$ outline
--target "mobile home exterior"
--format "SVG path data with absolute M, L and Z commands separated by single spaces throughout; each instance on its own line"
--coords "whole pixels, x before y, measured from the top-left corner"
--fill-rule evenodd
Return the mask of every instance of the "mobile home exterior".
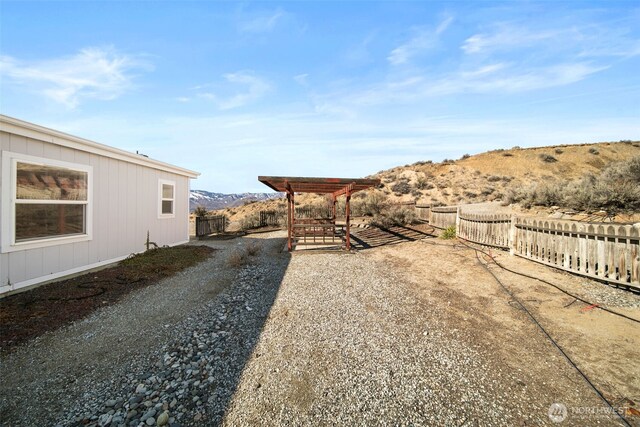
M 189 194 L 190 180 L 199 176 L 196 172 L 6 116 L 0 114 L 0 296 L 41 283 L 112 263 L 144 250 L 148 232 L 151 241 L 161 246 L 171 246 L 189 242 Z

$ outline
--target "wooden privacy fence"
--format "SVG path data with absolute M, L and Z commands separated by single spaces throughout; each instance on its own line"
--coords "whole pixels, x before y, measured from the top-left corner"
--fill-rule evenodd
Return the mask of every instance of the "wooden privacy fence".
M 222 216 L 195 217 L 196 235 L 197 237 L 209 235 L 215 233 L 222 233 L 225 231 L 227 223 L 228 222 L 226 216 L 220 215 Z
M 499 214 L 476 214 L 459 212 L 458 220 L 458 224 L 456 232 L 459 237 L 478 243 L 508 249 L 511 247 L 511 238 L 512 219 L 511 215 Z
M 430 216 L 429 221 L 432 226 L 443 229 L 456 225 L 458 206 L 446 206 L 444 207 L 432 207 L 430 210 Z
M 503 214 L 486 214 L 462 212 L 456 207 L 440 207 L 431 209 L 431 224 L 441 229 L 456 224 L 457 234 L 460 238 L 476 243 L 508 249 L 515 255 L 581 275 L 635 288 L 640 290 L 640 227 L 632 225 L 610 224 L 600 224 L 562 220 L 534 218 Z
M 430 217 L 431 205 L 422 205 L 416 204 L 415 207 L 416 214 L 418 218 L 422 220 L 429 221 Z
M 640 288 L 640 239 L 638 227 L 630 225 L 602 224 L 593 224 L 568 221 L 525 218 L 516 217 L 514 221 L 515 231 L 514 247 L 516 255 L 520 256 L 574 273 L 619 284 Z

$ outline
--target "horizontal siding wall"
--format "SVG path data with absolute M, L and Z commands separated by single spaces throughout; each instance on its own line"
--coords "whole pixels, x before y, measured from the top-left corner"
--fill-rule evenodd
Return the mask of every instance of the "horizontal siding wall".
M 101 263 L 143 251 L 148 231 L 151 240 L 161 246 L 177 244 L 188 240 L 188 208 L 189 178 L 139 165 L 4 132 L 0 132 L 0 150 L 27 154 L 44 158 L 93 166 L 93 240 L 0 254 L 0 290 L 5 292 L 20 287 L 21 282 L 37 279 L 47 280 L 47 276 L 93 264 Z M 175 218 L 158 219 L 158 179 L 175 181 Z M 2 191 L 8 191 L 4 183 L 0 182 Z

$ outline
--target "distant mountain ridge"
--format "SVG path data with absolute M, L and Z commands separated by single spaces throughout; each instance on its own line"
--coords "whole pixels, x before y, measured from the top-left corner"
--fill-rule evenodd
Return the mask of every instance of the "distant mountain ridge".
M 197 206 L 202 206 L 209 210 L 214 210 L 240 206 L 250 201 L 262 201 L 281 198 L 283 194 L 277 193 L 251 193 L 229 194 L 218 193 L 201 190 L 191 190 L 189 200 L 190 211 L 194 211 Z

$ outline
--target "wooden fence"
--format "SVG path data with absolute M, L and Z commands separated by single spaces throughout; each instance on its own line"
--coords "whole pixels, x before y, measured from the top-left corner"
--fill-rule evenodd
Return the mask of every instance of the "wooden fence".
M 447 206 L 443 207 L 432 207 L 430 210 L 429 224 L 437 228 L 444 229 L 456 225 L 458 208 L 457 206 Z
M 630 225 L 608 224 L 595 224 L 556 220 L 525 218 L 515 217 L 515 254 L 548 265 L 582 275 L 619 284 L 640 288 L 640 239 L 638 227 Z
M 295 207 L 295 218 L 330 218 L 332 215 L 331 209 L 327 206 L 328 207 L 320 206 L 305 206 L 301 207 Z
M 259 214 L 260 220 L 259 227 L 272 226 L 281 226 L 281 220 L 287 215 L 282 211 L 272 210 L 270 211 L 260 211 Z
M 416 204 L 415 206 L 416 216 L 420 219 L 425 221 L 429 221 L 430 217 L 431 205 L 420 205 Z
M 460 238 L 476 243 L 508 249 L 515 255 L 522 257 L 573 273 L 617 284 L 640 289 L 640 227 L 632 225 L 593 223 L 514 216 L 503 214 L 485 214 L 464 212 L 454 206 L 431 209 L 431 224 L 438 228 L 445 228 L 451 225 L 457 225 L 457 234 Z
M 228 221 L 226 216 L 220 216 L 198 217 L 195 218 L 196 237 L 206 236 L 215 233 L 222 233 L 225 231 Z
M 506 249 L 511 248 L 511 237 L 512 219 L 511 215 L 499 214 L 486 214 L 466 213 L 460 212 L 458 220 L 458 224 L 456 232 L 459 237 L 464 239 L 485 245 L 494 246 Z

